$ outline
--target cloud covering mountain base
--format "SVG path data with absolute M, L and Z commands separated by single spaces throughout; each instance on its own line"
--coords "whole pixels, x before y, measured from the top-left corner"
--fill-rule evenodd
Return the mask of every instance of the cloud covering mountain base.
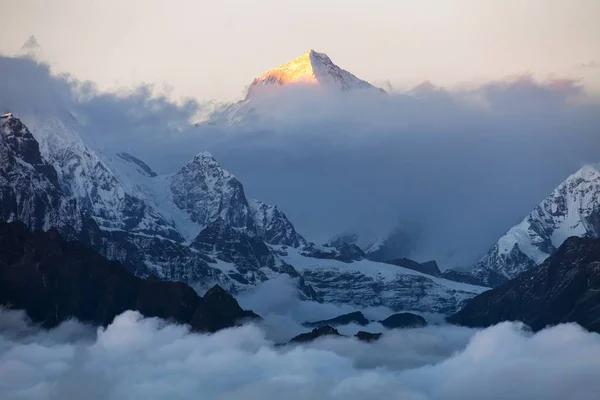
M 566 398 L 595 399 L 600 388 L 597 374 L 600 369 L 600 335 L 586 332 L 576 325 L 562 325 L 533 334 L 517 323 L 505 323 L 480 331 L 450 326 L 434 326 L 420 329 L 389 331 L 376 343 L 362 343 L 353 338 L 322 339 L 305 346 L 274 347 L 260 326 L 249 325 L 208 335 L 191 334 L 186 327 L 169 324 L 157 319 L 145 319 L 135 312 L 125 312 L 105 329 L 94 330 L 74 322 L 68 322 L 49 332 L 40 332 L 25 321 L 21 312 L 3 310 L 0 314 L 0 397 L 5 400 L 22 399 L 194 399 L 258 399 L 273 398 L 300 399 L 361 399 L 374 398 L 407 399 L 562 399 Z

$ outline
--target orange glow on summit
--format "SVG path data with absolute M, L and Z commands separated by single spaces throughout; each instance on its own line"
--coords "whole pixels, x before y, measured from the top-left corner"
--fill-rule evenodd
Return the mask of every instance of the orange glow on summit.
M 254 79 L 253 83 L 264 82 L 284 84 L 295 83 L 309 83 L 318 84 L 319 82 L 313 68 L 312 60 L 312 56 L 315 52 L 311 48 L 301 56 L 295 59 L 285 63 L 275 68 L 268 70 L 260 76 Z
M 262 88 L 273 85 L 280 86 L 298 84 L 309 84 L 328 89 L 333 90 L 347 91 L 355 89 L 374 89 L 383 93 L 383 91 L 358 78 L 349 72 L 335 65 L 326 54 L 310 49 L 299 57 L 285 63 L 277 67 L 268 70 L 258 77 L 253 80 L 248 90 L 246 98 L 250 97 Z

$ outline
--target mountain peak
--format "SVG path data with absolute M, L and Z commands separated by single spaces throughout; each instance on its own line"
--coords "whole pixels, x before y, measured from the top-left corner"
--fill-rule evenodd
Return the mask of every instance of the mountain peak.
M 324 53 L 319 53 L 313 49 L 309 49 L 300 56 L 277 67 L 266 71 L 258 77 L 254 79 L 249 88 L 247 97 L 254 95 L 259 88 L 274 84 L 282 85 L 297 84 L 310 84 L 343 91 L 347 91 L 355 89 L 374 89 L 382 91 L 369 83 L 342 69 L 332 62 L 330 58 Z

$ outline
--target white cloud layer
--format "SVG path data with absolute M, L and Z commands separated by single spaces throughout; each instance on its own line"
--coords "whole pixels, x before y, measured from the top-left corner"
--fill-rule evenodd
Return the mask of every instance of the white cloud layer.
M 533 334 L 517 323 L 504 323 L 481 331 L 449 326 L 435 326 L 419 329 L 387 331 L 379 342 L 368 344 L 349 338 L 324 339 L 305 346 L 273 347 L 261 327 L 249 325 L 208 335 L 191 334 L 185 326 L 170 325 L 157 319 L 145 319 L 135 312 L 124 312 L 107 329 L 98 329 L 94 336 L 90 329 L 73 322 L 66 323 L 49 332 L 41 332 L 24 322 L 22 313 L 1 311 L 0 326 L 5 327 L 0 334 L 0 397 L 5 400 L 24 399 L 93 399 L 268 399 L 275 398 L 298 399 L 461 399 L 595 399 L 600 388 L 600 335 L 586 332 L 576 325 L 562 325 Z

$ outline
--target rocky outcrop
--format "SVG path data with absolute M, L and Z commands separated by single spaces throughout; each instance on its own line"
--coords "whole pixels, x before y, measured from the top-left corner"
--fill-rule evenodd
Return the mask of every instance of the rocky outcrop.
M 190 218 L 199 225 L 206 226 L 218 219 L 222 220 L 229 226 L 244 229 L 252 233 L 256 230 L 248 202 L 244 193 L 243 186 L 232 174 L 220 167 L 210 153 L 204 152 L 195 156 L 193 160 L 180 169 L 172 178 L 170 188 L 173 195 L 173 202 L 182 210 L 189 214 Z
M 297 233 L 294 227 L 283 212 L 276 206 L 268 205 L 261 201 L 257 200 L 250 200 L 249 202 L 256 230 L 257 236 L 261 238 L 267 243 L 277 245 L 284 245 L 294 247 L 299 247 L 307 244 L 306 240 L 301 235 Z
M 398 313 L 390 316 L 380 322 L 383 326 L 390 329 L 403 328 L 409 328 L 422 327 L 427 325 L 426 320 L 422 317 L 418 315 L 410 313 Z
M 372 333 L 364 331 L 359 331 L 354 335 L 358 340 L 366 342 L 372 342 L 376 341 L 380 339 L 382 335 L 382 333 Z
M 270 250 L 263 241 L 256 237 L 246 234 L 243 230 L 235 229 L 219 218 L 200 233 L 191 243 L 191 247 L 208 254 L 211 254 L 224 261 L 229 262 L 235 265 L 238 273 L 246 276 L 258 273 L 261 267 L 273 267 L 275 264 L 275 260 Z M 252 277 L 253 280 L 259 277 Z M 259 279 L 260 282 L 265 279 Z
M 7 307 L 25 310 L 30 318 L 46 327 L 53 327 L 70 318 L 76 318 L 83 322 L 105 326 L 111 323 L 115 316 L 127 310 L 137 310 L 147 317 L 157 317 L 187 324 L 196 331 L 211 332 L 236 325 L 247 319 L 257 319 L 256 314 L 242 309 L 234 298 L 218 286 L 214 287 L 202 298 L 190 287 L 184 283 L 161 281 L 154 277 L 144 280 L 128 272 L 120 263 L 108 260 L 93 250 L 78 242 L 65 241 L 56 230 L 30 232 L 23 223 L 0 223 L 0 305 Z
M 301 334 L 296 336 L 289 341 L 289 343 L 304 343 L 312 341 L 318 338 L 328 336 L 339 337 L 343 336 L 335 328 L 329 325 L 328 325 L 313 329 L 311 332 Z
M 302 325 L 309 327 L 320 327 L 328 325 L 333 326 L 346 325 L 352 323 L 364 326 L 368 324 L 369 320 L 364 316 L 362 312 L 354 312 L 338 316 L 331 319 L 313 322 L 307 322 Z
M 551 256 L 539 266 L 535 267 L 494 289 L 483 293 L 474 298 L 460 311 L 448 318 L 449 323 L 475 327 L 487 327 L 503 321 L 522 321 L 536 331 L 550 325 L 571 322 L 577 323 L 591 331 L 600 332 L 600 257 L 600 239 L 571 237 Z

